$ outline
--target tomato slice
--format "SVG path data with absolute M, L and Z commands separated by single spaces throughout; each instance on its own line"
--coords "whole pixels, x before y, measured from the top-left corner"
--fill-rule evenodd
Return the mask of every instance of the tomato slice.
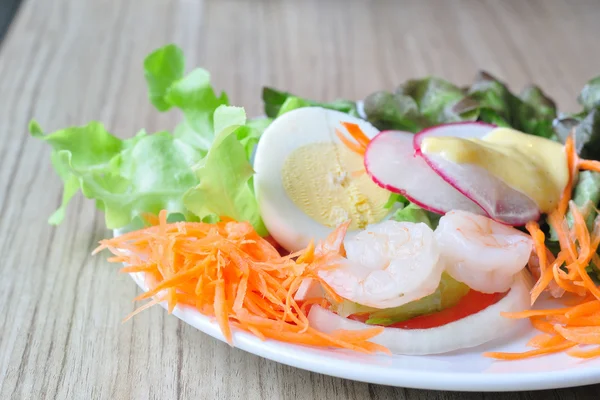
M 439 327 L 477 313 L 496 303 L 506 296 L 508 292 L 487 294 L 470 289 L 465 296 L 463 296 L 455 306 L 430 314 L 420 316 L 385 326 L 389 327 L 405 329 L 425 329 Z M 368 315 L 355 315 L 348 316 L 349 319 L 365 322 L 368 318 Z

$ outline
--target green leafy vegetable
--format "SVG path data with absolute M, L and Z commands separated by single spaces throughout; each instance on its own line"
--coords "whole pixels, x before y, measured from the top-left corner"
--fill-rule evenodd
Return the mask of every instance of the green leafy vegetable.
M 198 182 L 191 166 L 199 157 L 197 151 L 191 146 L 165 132 L 149 135 L 142 131 L 133 138 L 126 140 L 119 139 L 107 132 L 101 123 L 93 122 L 85 126 L 68 128 L 44 135 L 35 121 L 30 124 L 30 131 L 32 135 L 49 143 L 53 149 L 51 158 L 54 167 L 64 182 L 63 201 L 60 207 L 50 218 L 49 223 L 58 224 L 62 221 L 69 201 L 77 191 L 81 190 L 85 196 L 96 201 L 97 207 L 105 212 L 106 226 L 110 229 L 122 228 L 132 222 L 136 217 L 145 212 L 157 214 L 162 208 L 190 216 L 183 204 L 182 197 L 187 190 Z
M 410 222 L 417 223 L 422 222 L 429 226 L 430 228 L 435 229 L 439 221 L 440 216 L 434 213 L 425 210 L 413 203 L 409 203 L 409 204 L 397 210 L 391 217 L 391 219 L 400 222 Z
M 404 130 L 416 132 L 428 126 L 428 122 L 420 113 L 417 104 L 414 99 L 409 96 L 401 94 L 394 94 L 383 91 L 372 93 L 364 101 L 364 111 L 370 122 L 381 130 L 394 129 Z
M 556 136 L 553 129 L 553 121 L 557 114 L 555 103 L 536 86 L 532 85 L 523 90 L 519 96 L 521 102 L 513 99 L 513 123 L 522 131 L 538 136 L 554 139 Z
M 584 107 L 584 110 L 589 110 L 596 107 L 600 106 L 600 76 L 599 76 L 592 79 L 585 85 L 580 94 L 578 98 L 579 103 Z
M 590 277 L 596 285 L 600 285 L 600 267 L 595 265 L 593 262 L 589 262 L 591 263 L 586 267 L 586 271 Z
M 269 118 L 274 118 L 294 109 L 311 106 L 316 106 L 328 109 L 336 110 L 341 112 L 348 113 L 354 116 L 358 116 L 355 102 L 346 100 L 337 100 L 328 103 L 324 103 L 298 97 L 286 92 L 281 91 L 264 86 L 262 96 L 265 113 Z
M 459 115 L 452 111 L 453 107 L 462 100 L 465 96 L 462 90 L 456 86 L 444 80 L 434 77 L 422 79 L 409 81 L 402 85 L 396 90 L 396 94 L 408 95 L 414 99 L 418 106 L 421 114 L 433 125 L 449 122 L 453 122 L 462 120 Z
M 577 150 L 581 157 L 589 159 L 600 160 L 600 106 L 597 106 L 590 111 L 577 127 L 575 131 L 575 141 Z
M 600 173 L 589 171 L 581 171 L 579 175 L 578 181 L 573 192 L 572 200 L 585 217 L 588 230 L 592 233 L 593 229 L 594 220 L 597 215 L 596 206 L 600 201 Z M 573 226 L 573 216 L 569 211 L 566 216 L 569 228 Z M 558 237 L 555 231 L 551 229 L 550 232 L 550 241 L 558 241 Z
M 400 203 L 403 207 L 409 204 L 409 202 L 405 197 L 400 194 L 396 193 L 391 193 L 388 200 L 384 206 L 384 208 L 389 209 L 391 209 L 396 203 Z
M 398 129 L 416 132 L 433 125 L 461 121 L 481 121 L 505 127 L 511 127 L 537 136 L 553 137 L 552 121 L 556 116 L 556 109 L 553 102 L 537 87 L 531 86 L 525 89 L 519 97 L 510 92 L 507 86 L 487 72 L 480 71 L 471 87 L 461 88 L 437 77 L 429 77 L 405 82 L 393 93 L 382 91 L 371 94 L 363 101 L 366 118 L 379 129 Z
M 219 97 L 216 96 L 210 82 L 210 74 L 206 71 L 202 69 L 196 69 L 185 77 L 173 83 L 167 91 L 166 98 L 167 102 L 178 108 L 184 113 L 187 122 L 192 129 L 197 132 L 213 132 L 213 113 L 219 105 L 228 105 L 228 100 L 226 94 L 222 93 Z
M 146 57 L 144 64 L 144 72 L 148 87 L 148 92 L 151 103 L 160 111 L 165 111 L 171 108 L 172 104 L 165 99 L 168 92 L 173 83 L 181 79 L 184 75 L 185 62 L 183 53 L 180 48 L 174 45 L 168 45 L 158 49 Z
M 185 206 L 193 213 L 201 218 L 220 216 L 227 216 L 240 221 L 249 221 L 260 235 L 266 235 L 267 231 L 261 219 L 257 203 L 249 184 L 250 179 L 254 173 L 252 167 L 248 161 L 246 151 L 236 136 L 236 130 L 223 130 L 216 138 L 208 154 L 196 171 L 196 175 L 200 183 L 186 193 L 183 199 Z
M 270 122 L 270 118 L 247 122 L 243 108 L 229 107 L 226 94 L 216 95 L 210 83 L 210 76 L 205 70 L 197 69 L 184 76 L 184 59 L 182 51 L 174 45 L 168 45 L 153 52 L 145 59 L 144 70 L 150 102 L 161 112 L 175 107 L 183 111 L 184 119 L 172 133 L 162 131 L 148 136 L 143 130 L 131 139 L 122 140 L 109 133 L 101 123 L 94 121 L 85 126 L 67 128 L 45 135 L 37 122 L 32 121 L 29 128 L 31 135 L 50 144 L 52 148 L 51 162 L 64 183 L 62 204 L 49 220 L 53 225 L 63 221 L 69 200 L 80 190 L 86 197 L 95 200 L 97 207 L 104 212 L 107 227 L 111 229 L 136 226 L 142 223 L 139 217 L 145 213 L 155 214 L 164 209 L 168 210 L 170 220 L 193 220 L 216 221 L 218 215 L 250 221 L 261 234 L 266 234 L 251 188 L 252 169 L 249 160 L 261 134 Z
M 586 223 L 589 231 L 592 232 L 594 220 L 597 214 L 595 210 L 596 206 L 600 201 L 600 173 L 589 171 L 582 171 L 579 175 L 579 179 L 573 194 L 573 201 L 586 217 Z M 570 226 L 572 226 L 573 217 L 569 214 L 567 218 Z

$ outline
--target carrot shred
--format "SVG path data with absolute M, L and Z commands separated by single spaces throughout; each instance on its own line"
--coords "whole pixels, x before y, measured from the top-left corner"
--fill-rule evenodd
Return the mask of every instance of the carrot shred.
M 564 216 L 566 212 L 571 198 L 573 183 L 577 166 L 577 164 L 581 165 L 581 162 L 578 163 L 578 158 L 575 149 L 573 136 L 571 133 L 568 137 L 565 143 L 565 150 L 567 157 L 567 167 L 569 171 L 569 176 L 567 184 L 564 189 L 557 209 L 560 215 Z
M 121 272 L 144 273 L 149 290 L 134 300 L 150 300 L 130 314 L 129 318 L 154 305 L 165 302 L 170 313 L 178 306 L 194 307 L 201 313 L 214 318 L 227 342 L 233 345 L 233 328 L 249 331 L 262 340 L 274 339 L 292 343 L 349 349 L 363 353 L 390 352 L 385 348 L 369 341 L 384 328 L 376 327 L 358 331 L 338 331 L 328 334 L 318 331 L 311 326 L 307 316 L 311 305 L 318 304 L 327 308 L 330 304 L 326 298 L 312 299 L 302 302 L 295 301 L 294 296 L 303 279 L 310 278 L 320 281 L 318 270 L 330 268 L 344 251 L 341 243 L 349 223 L 343 224 L 326 240 L 316 246 L 313 242 L 305 250 L 282 257 L 272 243 L 259 236 L 249 223 L 223 218 L 216 224 L 192 222 L 167 223 L 167 212 L 163 210 L 158 215 L 153 226 L 101 241 L 96 251 L 108 248 L 114 255 L 109 261 L 126 263 Z M 342 300 L 330 287 L 325 286 L 326 293 L 335 301 Z
M 370 140 L 364 133 L 357 124 L 348 122 L 342 122 L 342 125 L 346 128 L 348 132 L 362 147 L 366 149 L 369 144 Z
M 596 344 L 600 345 L 600 327 L 595 326 L 573 327 L 566 327 L 557 324 L 554 327 L 559 334 L 565 338 L 579 344 Z
M 575 348 L 568 351 L 567 354 L 573 357 L 582 358 L 586 359 L 591 358 L 599 357 L 600 355 L 600 347 L 595 347 L 595 348 L 588 350 L 583 350 L 579 348 Z
M 519 353 L 501 352 L 488 352 L 483 354 L 487 357 L 493 358 L 501 360 L 516 360 L 529 358 L 535 356 L 554 353 L 562 351 L 572 347 L 576 345 L 576 343 L 570 342 L 566 342 L 559 344 Z
M 583 345 L 600 345 L 600 289 L 589 276 L 586 268 L 592 261 L 596 263 L 600 261 L 597 251 L 600 244 L 600 219 L 596 219 L 592 233 L 587 226 L 585 216 L 571 199 L 573 186 L 578 170 L 589 170 L 600 172 L 600 161 L 580 160 L 576 153 L 573 136 L 569 135 L 565 145 L 569 178 L 558 205 L 547 217 L 547 223 L 557 233 L 560 250 L 553 261 L 548 260 L 549 251 L 545 244 L 545 237 L 538 224 L 533 221 L 526 224 L 526 228 L 532 237 L 539 267 L 532 264 L 540 272 L 535 271 L 537 281 L 531 292 L 531 300 L 532 306 L 543 292 L 548 291 L 562 299 L 565 307 L 541 310 L 535 309 L 510 313 L 501 313 L 508 318 L 528 318 L 534 328 L 542 332 L 529 340 L 528 346 L 536 349 L 519 353 L 503 353 L 499 352 L 485 353 L 486 356 L 503 360 L 515 360 L 568 350 L 566 353 L 574 357 L 589 358 L 600 356 L 600 347 L 587 350 L 572 347 Z M 572 217 L 572 226 L 570 229 L 566 216 L 568 209 Z
M 566 340 L 562 336 L 543 333 L 532 337 L 527 344 L 527 346 L 538 348 L 544 348 L 558 345 L 564 342 Z
M 353 142 L 345 136 L 344 135 L 340 130 L 336 129 L 335 131 L 336 135 L 348 149 L 362 156 L 364 156 L 366 149 L 366 148 L 357 143 Z
M 362 156 L 366 153 L 366 149 L 370 142 L 370 140 L 361 129 L 358 125 L 353 123 L 347 122 L 340 123 L 345 127 L 347 131 L 354 140 L 353 141 L 346 137 L 343 132 L 338 129 L 335 129 L 335 134 L 346 147 L 353 152 Z M 361 175 L 365 172 L 361 170 L 362 171 L 356 171 L 351 174 L 355 177 Z

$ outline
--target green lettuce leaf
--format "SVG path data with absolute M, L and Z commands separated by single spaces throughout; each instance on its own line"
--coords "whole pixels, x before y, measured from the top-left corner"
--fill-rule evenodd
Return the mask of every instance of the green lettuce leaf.
M 600 201 L 600 173 L 589 171 L 581 171 L 578 180 L 573 192 L 572 199 L 575 204 L 586 218 L 586 223 L 589 231 L 592 232 L 594 221 L 597 215 L 596 209 Z M 558 241 L 558 236 L 554 230 L 550 228 L 550 233 L 549 240 L 554 242 Z M 573 226 L 573 216 L 569 211 L 566 216 L 569 228 Z
M 575 141 L 577 150 L 581 157 L 588 159 L 600 160 L 600 105 L 591 110 L 575 129 Z
M 167 91 L 166 98 L 168 102 L 182 111 L 189 126 L 197 132 L 213 132 L 213 114 L 219 105 L 228 105 L 228 100 L 226 94 L 224 93 L 217 97 L 210 83 L 210 74 L 206 71 L 202 69 L 196 69 L 183 78 L 173 83 Z
M 184 117 L 173 133 L 161 132 L 149 135 L 143 130 L 133 137 L 123 140 L 109 133 L 100 122 L 92 122 L 85 126 L 65 128 L 46 135 L 37 122 L 31 121 L 29 128 L 32 136 L 48 143 L 52 148 L 51 161 L 64 186 L 61 206 L 49 219 L 50 224 L 59 224 L 63 219 L 70 200 L 78 192 L 95 201 L 97 207 L 105 213 L 106 226 L 110 229 L 126 228 L 143 225 L 140 216 L 145 213 L 157 213 L 165 208 L 169 212 L 169 220 L 192 220 L 217 221 L 216 216 L 225 215 L 240 220 L 250 221 L 261 234 L 267 233 L 259 215 L 251 184 L 253 172 L 249 160 L 260 136 L 271 120 L 261 119 L 247 122 L 245 112 L 241 107 L 229 107 L 226 94 L 216 95 L 210 83 L 210 76 L 205 70 L 197 69 L 184 76 L 184 59 L 182 51 L 174 45 L 168 45 L 153 52 L 145 59 L 144 70 L 150 102 L 161 112 L 175 107 L 181 110 Z
M 413 203 L 409 203 L 409 204 L 395 211 L 391 218 L 393 220 L 400 222 L 410 222 L 417 223 L 422 222 L 429 226 L 430 228 L 435 229 L 439 221 L 440 217 L 439 215 L 433 213 L 423 209 Z
M 182 50 L 176 46 L 171 44 L 156 50 L 146 57 L 144 64 L 144 72 L 148 87 L 148 92 L 151 103 L 160 111 L 165 111 L 171 108 L 172 104 L 166 100 L 166 96 L 173 83 L 183 78 L 185 65 L 184 56 Z
M 384 208 L 389 209 L 390 209 L 395 205 L 398 203 L 403 207 L 409 204 L 409 201 L 405 197 L 400 194 L 396 193 L 390 193 L 388 200 L 384 206 Z
M 216 95 L 210 81 L 210 75 L 206 70 L 198 68 L 184 76 L 185 65 L 183 52 L 176 45 L 168 45 L 156 50 L 146 57 L 144 64 L 144 73 L 148 88 L 148 95 L 153 105 L 160 111 L 166 111 L 174 107 L 180 109 L 184 115 L 184 119 L 174 130 L 174 136 L 195 147 L 204 156 L 208 150 L 217 130 L 213 125 L 215 111 L 219 106 L 228 104 L 228 99 L 225 93 Z
M 412 97 L 401 94 L 394 94 L 383 91 L 370 94 L 364 101 L 364 111 L 368 121 L 381 130 L 389 130 L 393 129 L 402 130 L 406 130 L 412 132 L 417 132 L 430 125 L 428 122 L 421 114 L 415 101 Z
M 267 231 L 260 216 L 258 205 L 250 185 L 254 171 L 247 158 L 247 151 L 237 137 L 237 130 L 226 129 L 218 134 L 207 156 L 195 171 L 199 184 L 185 193 L 183 200 L 186 208 L 202 219 L 226 216 L 239 221 L 249 221 L 260 235 L 266 235 Z
M 294 109 L 305 107 L 314 106 L 335 110 L 353 115 L 358 116 L 355 102 L 346 100 L 336 100 L 332 102 L 319 102 L 312 100 L 301 98 L 290 93 L 278 90 L 268 87 L 264 87 L 262 94 L 265 114 L 270 118 L 275 118 Z
M 586 222 L 589 232 L 593 232 L 593 226 L 594 220 L 597 214 L 596 209 L 597 206 L 600 201 L 600 173 L 589 171 L 580 172 L 578 181 L 573 193 L 572 201 L 578 206 L 578 208 L 582 211 L 583 215 L 587 215 Z M 573 218 L 570 212 L 567 216 L 569 226 L 572 226 Z
M 397 88 L 396 95 L 402 95 L 411 97 L 416 103 L 422 116 L 426 118 L 431 125 L 450 122 L 461 121 L 460 117 L 452 112 L 452 108 L 465 97 L 463 91 L 458 87 L 442 79 L 435 77 L 427 77 L 427 78 L 416 80 L 410 80 Z
M 589 110 L 598 106 L 600 106 L 600 76 L 599 76 L 589 80 L 582 90 L 578 98 L 579 103 L 584 107 L 584 110 Z
M 69 200 L 80 190 L 88 198 L 95 200 L 98 208 L 105 212 L 106 228 L 113 229 L 121 228 L 129 224 L 137 217 L 146 212 L 157 214 L 162 209 L 192 217 L 183 204 L 182 198 L 184 193 L 199 182 L 191 166 L 199 159 L 199 154 L 193 147 L 165 132 L 148 135 L 143 131 L 131 139 L 121 140 L 107 132 L 102 124 L 94 121 L 85 126 L 68 128 L 44 135 L 38 124 L 34 120 L 30 125 L 30 132 L 34 136 L 52 145 L 52 163 L 64 183 L 63 200 L 59 209 L 50 217 L 49 222 L 58 225 L 64 217 Z
M 557 117 L 557 112 L 555 103 L 536 86 L 532 85 L 525 88 L 521 93 L 518 100 L 513 98 L 513 124 L 519 129 L 524 132 L 538 136 L 555 139 L 556 137 L 553 127 L 553 120 Z
M 577 114 L 560 116 L 554 120 L 553 125 L 554 130 L 560 142 L 565 143 L 570 134 L 574 129 L 575 144 L 576 150 L 579 155 L 587 159 L 600 160 L 600 105 L 593 108 L 588 112 L 584 111 Z
M 432 125 L 461 121 L 481 121 L 504 127 L 511 127 L 535 135 L 555 138 L 552 122 L 556 115 L 555 104 L 538 87 L 531 86 L 523 90 L 519 97 L 510 92 L 506 85 L 487 72 L 480 70 L 473 84 L 465 88 L 461 88 L 437 77 L 430 77 L 414 80 L 410 80 L 399 86 L 394 94 L 385 91 L 375 92 L 364 99 L 364 107 L 366 118 L 380 130 L 397 129 L 417 132 Z

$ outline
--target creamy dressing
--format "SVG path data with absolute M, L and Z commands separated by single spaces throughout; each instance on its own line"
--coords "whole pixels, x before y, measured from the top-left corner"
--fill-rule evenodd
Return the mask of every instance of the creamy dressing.
M 481 139 L 469 139 L 454 137 L 426 137 L 421 144 L 421 152 L 428 154 L 438 154 L 450 161 L 460 164 L 473 164 L 483 168 L 512 188 L 526 195 L 536 203 L 542 212 L 549 212 L 557 206 L 564 188 L 567 184 L 569 175 L 565 150 L 563 145 L 545 138 L 529 135 L 509 128 L 496 128 Z

